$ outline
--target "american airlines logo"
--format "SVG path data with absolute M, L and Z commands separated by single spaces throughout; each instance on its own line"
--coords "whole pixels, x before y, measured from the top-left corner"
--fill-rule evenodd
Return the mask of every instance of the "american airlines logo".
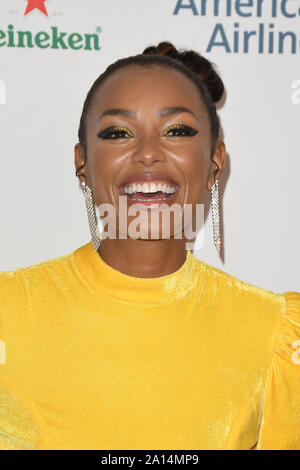
M 221 50 L 227 53 L 240 54 L 256 53 L 263 54 L 299 54 L 300 46 L 299 23 L 300 11 L 299 0 L 259 0 L 255 1 L 251 0 L 246 1 L 238 0 L 174 0 L 174 6 L 173 15 L 183 15 L 187 18 L 199 18 L 199 29 L 202 24 L 203 18 L 216 18 L 216 23 L 212 27 L 207 43 L 206 52 Z M 223 21 L 228 18 L 232 18 L 233 22 Z

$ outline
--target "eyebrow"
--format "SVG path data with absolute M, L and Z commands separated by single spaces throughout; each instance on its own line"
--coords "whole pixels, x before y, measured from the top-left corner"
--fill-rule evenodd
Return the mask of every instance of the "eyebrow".
M 130 110 L 118 108 L 111 108 L 113 109 L 108 109 L 101 114 L 98 119 L 99 122 L 104 116 L 109 115 L 113 116 L 117 115 L 121 115 L 127 117 L 134 118 L 135 120 L 137 114 Z
M 198 118 L 196 114 L 193 111 L 186 107 L 182 106 L 173 106 L 175 107 L 170 107 L 161 109 L 158 113 L 158 116 L 161 117 L 169 116 L 169 115 L 182 113 L 184 112 L 188 113 L 192 115 L 198 120 Z
M 195 113 L 188 108 L 183 106 L 173 106 L 175 107 L 171 107 L 163 108 L 158 111 L 157 115 L 160 117 L 164 117 L 169 116 L 173 114 L 177 114 L 185 112 L 190 114 L 194 116 L 198 121 L 199 119 Z M 126 109 L 116 108 L 111 108 L 113 109 L 108 109 L 101 114 L 98 119 L 99 122 L 102 117 L 103 117 L 107 115 L 114 116 L 119 115 L 136 119 L 136 114 L 134 111 Z

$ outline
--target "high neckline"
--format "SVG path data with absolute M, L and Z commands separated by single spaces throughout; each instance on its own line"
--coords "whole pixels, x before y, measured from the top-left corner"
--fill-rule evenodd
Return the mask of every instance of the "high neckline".
M 179 269 L 169 274 L 158 277 L 150 278 L 143 278 L 127 275 L 107 264 L 94 249 L 91 241 L 74 251 L 74 260 L 78 271 L 80 275 L 93 290 L 101 292 L 107 296 L 127 302 L 154 304 L 167 304 L 179 300 L 190 292 L 199 282 L 203 269 L 202 263 L 192 254 L 191 250 L 187 250 L 187 255 L 185 260 Z

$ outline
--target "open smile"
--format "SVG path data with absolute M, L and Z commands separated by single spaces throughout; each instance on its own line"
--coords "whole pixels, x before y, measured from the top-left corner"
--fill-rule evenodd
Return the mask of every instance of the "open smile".
M 169 205 L 173 204 L 176 198 L 179 189 L 178 185 L 173 193 L 168 194 L 162 191 L 149 192 L 145 192 L 137 191 L 130 194 L 125 192 L 123 187 L 120 188 L 120 195 L 127 196 L 127 205 L 137 204 L 141 204 L 148 207 L 157 207 L 163 204 L 167 204 Z
M 170 205 L 174 203 L 179 189 L 179 185 L 167 176 L 157 173 L 141 173 L 133 177 L 132 177 L 120 186 L 120 195 L 126 196 L 128 205 L 137 204 L 141 204 L 148 207 L 158 207 L 163 204 L 167 204 Z

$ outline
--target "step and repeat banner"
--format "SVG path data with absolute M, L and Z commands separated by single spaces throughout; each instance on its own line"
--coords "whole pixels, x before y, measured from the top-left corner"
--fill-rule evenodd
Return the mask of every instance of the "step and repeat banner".
M 195 49 L 214 63 L 225 84 L 226 92 L 218 108 L 222 128 L 221 135 L 227 147 L 227 164 L 222 174 L 220 192 L 224 247 L 223 256 L 218 256 L 213 243 L 211 214 L 208 210 L 204 233 L 204 244 L 201 250 L 194 253 L 198 258 L 247 282 L 278 292 L 300 289 L 299 260 L 300 138 L 300 0 L 26 0 L 0 0 L 0 113 L 1 215 L 0 271 L 12 270 L 69 253 L 90 240 L 84 201 L 74 167 L 74 148 L 83 102 L 92 82 L 115 60 L 142 52 L 145 47 L 169 40 L 179 49 Z

